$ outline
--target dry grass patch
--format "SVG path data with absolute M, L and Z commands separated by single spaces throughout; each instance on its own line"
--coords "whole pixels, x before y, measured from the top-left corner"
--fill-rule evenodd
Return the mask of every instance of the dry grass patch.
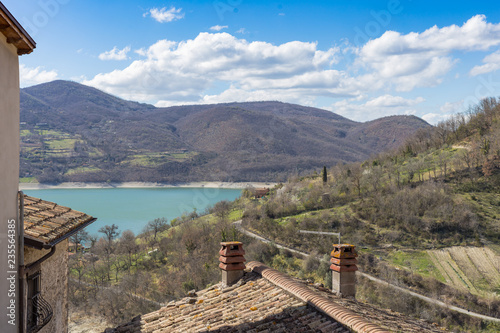
M 433 262 L 445 279 L 447 284 L 451 285 L 456 288 L 469 291 L 475 294 L 482 295 L 492 292 L 500 287 L 500 256 L 487 247 L 452 247 L 447 249 L 428 251 Z

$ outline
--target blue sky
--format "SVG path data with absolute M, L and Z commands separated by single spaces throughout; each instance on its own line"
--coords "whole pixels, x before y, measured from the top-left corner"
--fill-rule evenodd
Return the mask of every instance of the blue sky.
M 37 49 L 32 54 L 21 57 L 21 83 L 23 87 L 58 79 L 71 80 L 90 85 L 123 98 L 162 106 L 240 101 L 277 100 L 327 109 L 354 120 L 363 121 L 396 114 L 414 114 L 432 123 L 445 119 L 451 114 L 465 111 L 485 96 L 500 96 L 500 7 L 494 1 L 477 1 L 469 2 L 398 0 L 375 1 L 337 0 L 307 2 L 303 1 L 259 1 L 237 0 L 188 1 L 76 0 L 1 0 L 37 42 Z

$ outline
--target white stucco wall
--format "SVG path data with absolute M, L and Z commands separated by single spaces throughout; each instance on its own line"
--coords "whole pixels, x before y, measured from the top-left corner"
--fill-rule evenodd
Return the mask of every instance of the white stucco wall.
M 0 33 L 0 310 L 0 325 L 2 332 L 8 333 L 12 332 L 16 332 L 15 328 L 8 324 L 8 318 L 5 313 L 9 300 L 7 296 L 9 288 L 7 280 L 8 273 L 7 258 L 7 228 L 8 220 L 16 218 L 17 212 L 17 200 L 19 165 L 19 69 L 17 50 L 13 45 L 7 43 L 4 35 Z

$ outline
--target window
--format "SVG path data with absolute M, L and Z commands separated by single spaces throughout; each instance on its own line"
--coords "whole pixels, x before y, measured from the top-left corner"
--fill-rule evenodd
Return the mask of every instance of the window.
M 27 333 L 36 333 L 49 322 L 52 317 L 52 309 L 50 306 L 50 304 L 43 299 L 41 293 L 41 272 L 38 272 L 28 277 L 27 282 Z

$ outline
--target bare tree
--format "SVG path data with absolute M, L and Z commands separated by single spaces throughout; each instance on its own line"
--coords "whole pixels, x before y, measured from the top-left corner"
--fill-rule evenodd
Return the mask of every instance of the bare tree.
M 129 272 L 132 265 L 132 261 L 133 255 L 137 253 L 139 246 L 136 242 L 136 238 L 133 232 L 129 230 L 125 230 L 122 234 L 122 235 L 119 241 L 118 248 L 120 252 L 126 254 L 128 257 L 128 268 Z
M 89 240 L 89 235 L 87 231 L 83 230 L 77 232 L 70 237 L 70 240 L 73 244 L 74 242 L 75 249 L 75 253 L 78 253 L 79 245 L 82 245 Z
M 438 164 L 441 170 L 441 174 L 445 179 L 447 176 L 447 172 L 449 167 L 450 159 L 450 153 L 447 151 L 442 151 L 438 156 Z
M 353 185 L 356 189 L 359 197 L 361 198 L 363 183 L 362 184 L 363 173 L 363 169 L 359 163 L 354 165 L 348 170 L 348 174 L 350 177 Z
M 98 231 L 106 236 L 103 238 L 104 242 L 101 246 L 104 253 L 107 269 L 107 273 L 108 281 L 110 280 L 111 260 L 111 256 L 115 251 L 116 247 L 115 242 L 116 238 L 119 236 L 118 227 L 114 223 L 110 226 L 106 225 L 107 226 L 101 227 Z
M 85 273 L 87 267 L 87 263 L 86 261 L 81 254 L 77 253 L 69 257 L 69 267 L 70 271 L 75 272 L 77 273 L 78 279 L 78 284 L 81 284 L 81 280 Z
M 153 238 L 152 242 L 155 244 L 157 241 L 157 237 L 159 233 L 170 228 L 170 224 L 169 226 L 168 221 L 166 218 L 162 217 L 163 218 L 157 218 L 153 220 L 148 222 L 146 226 L 144 228 L 144 232 L 150 234 Z
M 222 220 L 224 220 L 229 214 L 231 207 L 231 206 L 230 202 L 226 200 L 222 200 L 222 201 L 217 202 L 214 206 L 212 210 L 214 214 Z
M 380 185 L 383 180 L 384 173 L 381 167 L 379 166 L 373 166 L 373 167 L 367 170 L 366 173 L 366 179 L 369 184 L 373 187 L 373 192 L 378 192 L 379 188 Z

